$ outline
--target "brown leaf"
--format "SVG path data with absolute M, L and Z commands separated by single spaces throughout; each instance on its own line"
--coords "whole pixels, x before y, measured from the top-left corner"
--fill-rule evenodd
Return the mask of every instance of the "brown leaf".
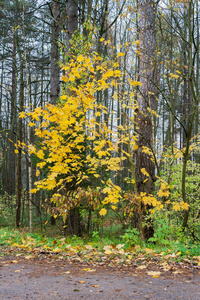
M 16 260 L 12 260 L 8 262 L 12 263 L 18 263 L 18 261 Z
M 181 272 L 183 271 L 177 270 L 171 273 L 175 274 L 173 275 L 179 274 L 183 273 Z
M 92 285 L 92 287 L 96 287 L 95 288 L 99 287 L 99 285 Z

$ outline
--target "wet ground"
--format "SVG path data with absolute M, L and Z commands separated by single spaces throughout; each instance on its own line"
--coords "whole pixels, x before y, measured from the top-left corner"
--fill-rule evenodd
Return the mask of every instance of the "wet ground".
M 0 258 L 0 299 L 18 299 L 22 300 L 27 299 L 46 299 L 48 300 L 67 299 L 146 299 L 158 300 L 173 299 L 200 300 L 200 270 L 189 268 L 183 271 L 167 272 L 163 272 L 158 276 L 148 276 L 145 269 L 139 269 L 132 266 L 126 267 L 113 268 L 106 266 L 100 266 L 84 265 L 77 262 L 70 262 L 63 260 L 55 260 L 44 258 L 27 259 L 23 258 L 7 256 Z

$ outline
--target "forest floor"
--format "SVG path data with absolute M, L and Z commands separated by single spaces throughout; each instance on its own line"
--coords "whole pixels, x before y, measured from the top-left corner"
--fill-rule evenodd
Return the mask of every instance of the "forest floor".
M 70 261 L 61 256 L 52 257 L 43 253 L 37 257 L 17 256 L 12 254 L 0 257 L 0 299 L 18 299 L 22 300 L 29 299 L 57 300 L 76 299 L 149 299 L 155 300 L 176 299 L 200 299 L 200 267 L 196 264 L 185 261 L 181 262 L 162 263 L 155 260 L 145 260 L 140 264 L 134 262 L 130 265 L 125 266 L 121 265 L 111 267 L 106 264 L 85 263 L 77 260 Z

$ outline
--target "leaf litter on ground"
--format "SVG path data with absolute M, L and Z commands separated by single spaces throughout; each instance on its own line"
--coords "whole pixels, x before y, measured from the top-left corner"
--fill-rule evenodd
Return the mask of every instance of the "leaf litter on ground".
M 88 265 L 88 268 L 83 268 L 83 272 L 94 272 L 96 267 L 106 265 L 110 267 L 116 268 L 133 266 L 135 268 L 135 272 L 144 272 L 148 275 L 156 278 L 167 272 L 177 275 L 192 268 L 200 270 L 200 255 L 194 256 L 188 255 L 182 255 L 181 251 L 174 252 L 174 249 L 165 249 L 165 251 L 159 251 L 159 249 L 155 249 L 139 245 L 127 248 L 125 244 L 119 243 L 114 243 L 111 241 L 100 239 L 98 241 L 87 241 L 78 237 L 66 238 L 49 238 L 40 235 L 16 231 L 8 231 L 4 229 L 0 229 L 0 238 L 1 256 L 6 255 L 15 255 L 15 257 L 22 257 L 26 260 L 32 260 L 37 257 L 40 257 L 58 260 L 66 260 L 72 262 L 76 262 Z M 16 263 L 18 262 L 15 258 L 11 263 Z

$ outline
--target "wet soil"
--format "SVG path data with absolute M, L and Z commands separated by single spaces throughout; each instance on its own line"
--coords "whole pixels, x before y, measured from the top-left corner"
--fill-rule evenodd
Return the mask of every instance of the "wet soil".
M 94 266 L 77 262 L 70 262 L 66 260 L 58 260 L 47 258 L 41 258 L 27 259 L 19 257 L 4 256 L 0 258 L 0 299 L 18 299 L 22 300 L 29 299 L 42 300 L 91 299 L 141 299 L 162 300 L 173 299 L 200 300 L 200 272 L 199 268 L 187 268 L 174 272 L 169 271 L 161 273 L 159 277 L 148 276 L 145 269 L 139 270 L 133 266 L 113 268 L 106 266 Z M 152 270 L 158 270 L 159 266 L 151 266 Z

